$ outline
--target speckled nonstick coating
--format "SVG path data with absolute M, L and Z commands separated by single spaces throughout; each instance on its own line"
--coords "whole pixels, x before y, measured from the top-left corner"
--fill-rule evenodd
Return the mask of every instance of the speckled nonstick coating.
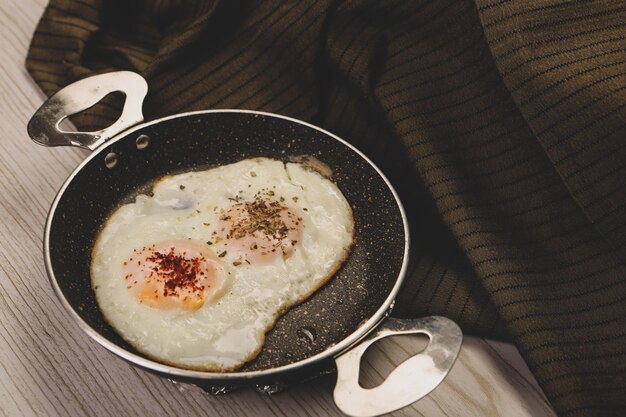
M 389 186 L 372 165 L 351 148 L 324 132 L 293 120 L 249 112 L 207 112 L 183 115 L 143 126 L 99 148 L 66 185 L 50 215 L 47 236 L 49 254 L 48 267 L 62 295 L 84 323 L 112 343 L 138 356 L 142 356 L 120 337 L 103 319 L 90 286 L 89 269 L 93 243 L 101 227 L 111 212 L 122 203 L 132 202 L 137 194 L 148 192 L 153 181 L 161 176 L 231 163 L 250 157 L 263 156 L 286 160 L 297 155 L 313 155 L 333 169 L 333 178 L 352 207 L 356 226 L 356 241 L 348 260 L 334 277 L 311 297 L 282 316 L 269 334 L 261 354 L 236 372 L 244 377 L 247 371 L 263 371 L 295 363 L 324 351 L 348 337 L 385 304 L 401 276 L 406 240 L 402 212 Z M 220 374 L 213 374 L 204 379 L 214 383 L 225 382 L 229 384 L 268 382 L 258 377 L 221 381 Z M 115 168 L 106 168 L 104 160 L 109 151 L 119 155 Z M 139 135 L 147 135 L 150 139 L 148 148 L 139 151 L 135 143 Z M 318 366 L 327 367 L 333 358 L 328 358 Z

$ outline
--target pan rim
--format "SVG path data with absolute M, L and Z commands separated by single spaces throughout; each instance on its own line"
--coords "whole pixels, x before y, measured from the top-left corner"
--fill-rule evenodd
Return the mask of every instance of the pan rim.
M 179 113 L 136 125 L 121 132 L 98 147 L 81 162 L 66 179 L 56 194 L 47 216 L 43 243 L 45 266 L 49 281 L 61 303 L 79 326 L 88 336 L 110 352 L 140 367 L 170 376 L 191 379 L 229 381 L 270 377 L 276 376 L 284 372 L 296 371 L 338 356 L 348 350 L 371 332 L 389 313 L 393 306 L 395 298 L 404 280 L 408 266 L 410 239 L 408 222 L 404 208 L 396 191 L 385 175 L 371 160 L 355 147 L 336 135 L 310 123 L 294 118 L 268 112 L 242 109 L 212 109 Z M 372 316 L 347 337 L 317 354 L 287 365 L 261 370 L 222 373 L 184 369 L 160 363 L 129 351 L 108 340 L 86 322 L 71 305 L 64 295 L 55 277 L 50 254 L 50 232 L 52 223 L 58 204 L 69 185 L 82 169 L 86 165 L 110 145 L 143 128 L 173 119 L 211 113 L 240 113 L 258 115 L 282 119 L 312 128 L 338 141 L 349 148 L 368 163 L 384 181 L 394 197 L 402 218 L 404 234 L 404 248 L 402 264 L 395 283 L 388 296 Z

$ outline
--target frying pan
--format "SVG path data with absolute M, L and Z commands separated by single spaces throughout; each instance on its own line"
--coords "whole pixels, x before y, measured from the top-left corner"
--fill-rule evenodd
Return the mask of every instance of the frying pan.
M 354 416 L 372 416 L 399 409 L 426 395 L 442 381 L 455 361 L 463 338 L 459 326 L 442 316 L 401 320 L 388 317 L 407 269 L 409 241 L 407 221 L 396 192 L 382 173 L 365 155 L 343 140 L 313 125 L 283 116 L 247 110 L 209 110 L 179 114 L 143 123 L 142 103 L 147 91 L 146 81 L 135 72 L 122 71 L 93 76 L 67 86 L 45 102 L 28 123 L 28 133 L 36 143 L 46 146 L 79 146 L 93 151 L 65 181 L 52 204 L 45 227 L 44 252 L 46 267 L 52 286 L 61 302 L 84 331 L 105 348 L 136 366 L 168 378 L 197 384 L 205 388 L 294 383 L 336 369 L 335 403 L 344 413 Z M 90 284 L 89 271 L 92 246 L 101 227 L 115 208 L 150 190 L 152 182 L 161 176 L 232 163 L 249 157 L 264 156 L 284 160 L 303 155 L 313 156 L 331 167 L 333 179 L 351 204 L 356 227 L 356 241 L 348 260 L 334 277 L 311 297 L 282 316 L 268 335 L 263 350 L 257 358 L 235 372 L 221 373 L 186 370 L 153 361 L 135 350 L 109 326 L 98 309 Z M 372 389 L 362 389 L 358 381 L 361 356 L 371 344 L 386 336 L 425 333 L 430 339 L 426 349 L 400 364 L 381 385 Z M 121 116 L 113 125 L 96 132 L 62 131 L 59 126 L 66 117 L 91 107 L 111 92 L 122 92 L 127 97 Z

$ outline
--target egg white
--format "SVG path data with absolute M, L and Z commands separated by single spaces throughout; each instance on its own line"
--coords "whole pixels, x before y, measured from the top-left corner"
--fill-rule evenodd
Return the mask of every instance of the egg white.
M 152 197 L 140 194 L 134 203 L 121 206 L 112 214 L 99 235 L 93 250 L 91 269 L 92 286 L 99 306 L 105 318 L 119 334 L 139 351 L 159 361 L 184 368 L 214 371 L 228 371 L 236 369 L 256 356 L 262 348 L 266 332 L 271 329 L 281 313 L 310 295 L 332 276 L 346 258 L 353 241 L 354 223 L 350 206 L 335 184 L 318 173 L 300 164 L 283 162 L 266 158 L 254 158 L 200 172 L 191 172 L 163 178 L 155 184 Z M 226 251 L 226 255 L 217 259 L 225 269 L 227 283 L 222 296 L 194 311 L 160 310 L 140 303 L 125 283 L 122 265 L 136 249 L 167 240 L 188 240 L 201 244 L 216 255 Z M 245 263 L 235 266 L 225 241 L 215 242 L 214 236 L 221 212 L 232 204 L 234 198 L 249 200 L 257 193 L 270 190 L 302 218 L 302 236 L 295 246 L 295 252 L 285 260 L 281 255 L 269 264 L 251 265 Z

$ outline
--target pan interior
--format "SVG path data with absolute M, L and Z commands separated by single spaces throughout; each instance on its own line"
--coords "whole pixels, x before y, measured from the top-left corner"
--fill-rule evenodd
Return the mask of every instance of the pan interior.
M 333 169 L 333 178 L 352 207 L 356 228 L 356 242 L 346 263 L 329 282 L 304 302 L 285 313 L 268 334 L 262 353 L 240 371 L 264 370 L 294 363 L 320 353 L 353 333 L 385 303 L 398 279 L 404 261 L 405 237 L 402 214 L 391 190 L 372 165 L 351 148 L 325 133 L 310 126 L 286 119 L 248 112 L 208 112 L 175 117 L 142 127 L 98 150 L 96 155 L 76 173 L 61 196 L 50 223 L 49 247 L 52 270 L 63 296 L 84 322 L 107 339 L 120 347 L 141 356 L 108 325 L 98 309 L 90 283 L 89 271 L 93 244 L 98 233 L 107 218 L 119 205 L 133 201 L 136 195 L 149 192 L 153 181 L 161 176 L 232 163 L 249 157 L 262 156 L 285 160 L 295 156 L 313 155 Z M 118 156 L 115 168 L 106 168 L 105 156 L 112 152 Z M 149 136 L 149 146 L 139 150 L 135 141 L 141 134 Z

